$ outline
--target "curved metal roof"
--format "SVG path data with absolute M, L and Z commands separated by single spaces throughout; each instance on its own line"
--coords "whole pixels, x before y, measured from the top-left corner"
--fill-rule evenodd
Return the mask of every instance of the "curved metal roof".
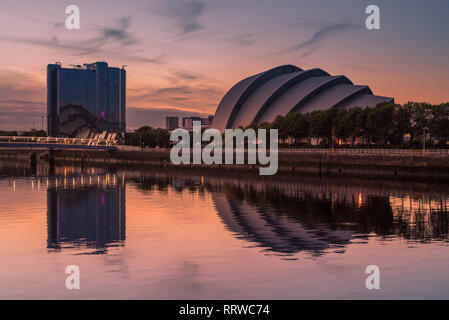
M 319 94 L 316 94 L 312 97 L 307 100 L 302 102 L 300 107 L 295 111 L 299 111 L 303 113 L 311 112 L 315 110 L 325 110 L 329 108 L 333 107 L 339 104 L 339 102 L 350 98 L 351 97 L 364 93 L 372 93 L 368 86 L 359 86 L 347 84 L 336 84 L 338 85 L 333 85 L 329 88 L 323 91 Z M 322 86 L 319 90 L 323 90 Z
M 275 78 L 267 82 L 258 89 L 245 103 L 245 108 L 241 109 L 237 116 L 233 120 L 231 127 L 234 128 L 238 127 L 242 123 L 247 123 L 258 122 L 263 113 L 268 109 L 271 103 L 272 103 L 289 89 L 293 86 L 303 81 L 313 77 L 324 76 L 329 76 L 329 74 L 320 69 L 311 69 L 313 70 L 302 71 L 286 74 Z
M 226 228 L 237 235 L 240 239 L 257 244 L 266 250 L 279 253 L 297 253 L 303 251 L 318 253 L 323 253 L 338 244 L 340 248 L 349 243 L 354 231 L 344 230 L 332 230 L 324 226 L 312 228 L 299 221 L 277 214 L 268 208 L 257 208 L 246 202 L 222 195 L 214 194 L 212 198 L 218 213 Z
M 264 112 L 259 121 L 262 123 L 265 122 L 271 122 L 279 115 L 286 115 L 291 112 L 300 111 L 301 105 L 324 90 L 336 84 L 352 84 L 349 79 L 343 76 L 328 76 L 326 77 L 317 77 L 308 79 L 294 86 L 274 102 L 268 110 Z
M 225 96 L 218 107 L 214 119 L 216 116 L 218 120 L 214 120 L 214 128 L 229 128 L 235 117 L 246 101 L 260 86 L 274 78 L 287 73 L 302 71 L 300 68 L 290 65 L 284 65 L 269 70 L 243 80 L 235 85 Z
M 228 128 L 244 127 L 254 122 L 258 123 L 271 122 L 279 115 L 284 116 L 291 112 L 309 112 L 315 110 L 321 110 L 333 107 L 343 108 L 373 106 L 379 103 L 394 101 L 394 99 L 386 97 L 374 96 L 372 92 L 368 86 L 355 86 L 346 76 L 332 76 L 320 69 L 303 70 L 293 65 L 283 65 L 247 78 L 239 82 L 228 91 L 218 106 L 213 120 L 212 127 L 223 131 Z

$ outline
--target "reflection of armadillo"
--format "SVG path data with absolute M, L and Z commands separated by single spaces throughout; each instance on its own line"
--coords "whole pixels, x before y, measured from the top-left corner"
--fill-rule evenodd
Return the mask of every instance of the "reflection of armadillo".
M 236 236 L 247 241 L 255 242 L 262 247 L 274 252 L 283 253 L 296 253 L 305 250 L 320 254 L 325 250 L 330 248 L 334 245 L 338 245 L 341 250 L 341 245 L 348 244 L 351 240 L 354 233 L 350 231 L 342 230 L 332 230 L 323 226 L 307 226 L 299 222 L 282 215 L 277 215 L 274 211 L 267 208 L 261 208 L 253 206 L 244 201 L 230 199 L 223 195 L 211 194 L 219 215 L 228 230 L 232 231 Z

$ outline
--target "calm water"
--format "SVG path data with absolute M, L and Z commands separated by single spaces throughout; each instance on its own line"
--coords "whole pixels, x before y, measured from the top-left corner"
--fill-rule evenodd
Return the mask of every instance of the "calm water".
M 161 172 L 157 168 L 143 171 L 88 169 L 61 167 L 51 176 L 20 163 L 0 162 L 0 298 L 56 298 L 60 299 L 101 298 L 198 299 L 234 299 L 389 298 L 449 298 L 448 191 L 445 186 L 395 181 L 348 180 L 293 177 L 262 178 L 246 175 L 213 175 L 182 171 Z M 381 290 L 371 292 L 365 288 L 365 267 L 373 264 L 379 266 L 381 273 Z M 81 272 L 81 290 L 67 290 L 65 268 L 69 265 L 78 265 Z

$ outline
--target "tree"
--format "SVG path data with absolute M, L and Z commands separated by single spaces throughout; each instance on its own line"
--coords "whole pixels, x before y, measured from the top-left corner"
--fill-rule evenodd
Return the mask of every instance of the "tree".
M 272 126 L 273 128 L 278 129 L 278 136 L 281 141 L 281 143 L 285 141 L 288 137 L 288 129 L 286 125 L 286 122 L 284 117 L 280 115 L 278 115 L 275 119 Z
M 47 135 L 46 131 L 42 130 L 32 130 L 30 131 L 24 132 L 23 131 L 22 136 L 33 137 L 47 137 Z
M 309 123 L 308 118 L 307 116 L 300 113 L 293 113 L 293 133 L 291 136 L 294 140 L 296 144 L 299 140 L 306 138 L 308 138 L 309 128 Z
M 422 141 L 423 133 L 430 130 L 431 124 L 431 105 L 426 103 L 409 102 L 406 105 L 411 108 L 412 112 L 411 116 L 412 128 L 412 137 L 418 138 Z
M 356 121 L 354 130 L 355 132 L 355 137 L 361 137 L 364 145 L 366 138 L 368 132 L 367 127 L 368 116 L 370 112 L 371 112 L 369 107 L 362 109 L 356 117 Z
M 346 131 L 349 139 L 350 137 L 351 139 L 351 145 L 353 146 L 355 142 L 356 138 L 360 137 L 360 131 L 358 127 L 357 126 L 357 120 L 359 116 L 362 112 L 362 108 L 358 107 L 356 107 L 349 109 L 346 114 L 345 121 L 345 123 L 347 128 Z
M 169 144 L 169 134 L 167 130 L 158 128 L 159 129 L 155 129 L 149 126 L 143 126 L 135 131 L 134 133 L 128 133 L 125 138 L 126 144 L 130 145 L 139 146 L 144 146 L 152 148 L 156 147 L 167 147 Z
M 18 132 L 16 131 L 0 131 L 0 136 L 18 136 Z
M 412 126 L 411 119 L 412 111 L 409 105 L 396 105 L 395 107 L 393 119 L 393 134 L 395 138 L 395 144 L 399 144 L 403 145 L 404 137 L 405 134 L 411 134 L 412 130 Z
M 336 115 L 332 122 L 332 128 L 333 130 L 332 135 L 336 137 L 338 139 L 342 139 L 346 141 L 349 135 L 349 125 L 347 116 L 348 112 L 344 109 L 337 109 L 335 113 Z
M 325 110 L 317 110 L 310 113 L 303 114 L 296 112 L 290 113 L 286 116 L 277 116 L 272 124 L 264 123 L 260 125 L 253 123 L 247 127 L 255 129 L 259 128 L 268 129 L 274 128 L 279 130 L 279 139 L 283 142 L 290 137 L 296 145 L 301 139 L 319 138 L 327 146 L 334 137 L 348 142 L 350 138 L 353 146 L 357 138 L 363 138 L 363 142 L 380 146 L 389 144 L 394 145 L 403 145 L 403 135 L 410 133 L 412 141 L 420 146 L 422 142 L 423 132 L 430 133 L 432 137 L 437 138 L 440 146 L 445 145 L 449 135 L 449 103 L 434 105 L 423 103 L 410 102 L 402 105 L 397 105 L 393 103 L 383 103 L 373 107 L 344 109 L 332 108 Z
M 433 136 L 438 138 L 439 142 L 441 146 L 445 145 L 447 140 L 449 136 L 449 103 L 445 103 L 447 104 L 443 104 L 432 106 L 431 112 L 431 116 L 432 120 L 429 129 Z
M 390 142 L 391 142 L 392 138 L 393 130 L 393 125 L 395 106 L 393 103 L 383 103 L 376 106 L 374 110 L 376 122 L 377 129 L 375 135 L 376 141 L 382 143 L 380 144 L 385 145 Z

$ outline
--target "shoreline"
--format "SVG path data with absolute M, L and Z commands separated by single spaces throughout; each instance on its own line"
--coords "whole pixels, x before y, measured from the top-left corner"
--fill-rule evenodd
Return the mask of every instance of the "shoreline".
M 279 167 L 277 175 L 292 174 L 298 175 L 302 174 L 318 176 L 353 177 L 379 178 L 383 179 L 388 178 L 411 180 L 436 181 L 449 181 L 449 155 L 424 154 L 416 151 L 390 154 L 376 154 L 372 151 L 365 155 L 359 149 L 354 152 L 340 152 L 333 150 L 302 150 L 302 152 L 290 151 L 285 151 L 281 149 L 279 153 Z M 259 165 L 208 165 L 204 164 L 196 165 L 173 165 L 170 160 L 170 149 L 155 149 L 147 150 L 120 150 L 112 152 L 104 151 L 64 151 L 56 151 L 54 158 L 56 165 L 67 164 L 79 164 L 87 166 L 137 167 L 148 166 L 155 166 L 165 168 L 181 168 L 186 170 L 197 169 L 208 171 L 218 171 L 253 172 L 258 175 Z M 0 148 L 0 159 L 6 159 L 24 161 L 29 161 L 31 152 L 39 155 L 47 150 L 27 149 L 15 150 Z

